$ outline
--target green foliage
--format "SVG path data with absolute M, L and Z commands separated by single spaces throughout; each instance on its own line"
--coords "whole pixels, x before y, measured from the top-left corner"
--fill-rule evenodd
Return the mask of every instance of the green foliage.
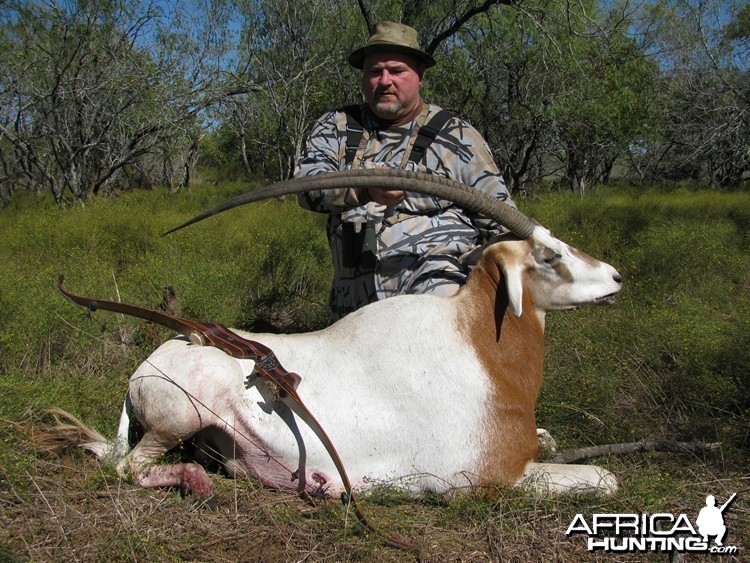
M 303 318 L 290 314 L 278 319 L 271 328 L 290 330 L 289 324 L 297 321 L 305 328 L 318 328 L 327 322 L 326 297 L 330 276 L 322 217 L 302 210 L 292 201 L 271 201 L 237 209 L 163 238 L 160 234 L 247 187 L 228 185 L 216 188 L 206 186 L 173 194 L 164 191 L 131 193 L 116 199 L 95 200 L 89 205 L 58 208 L 31 197 L 0 214 L 0 235 L 4 242 L 0 251 L 0 319 L 0 367 L 5 375 L 0 381 L 0 410 L 7 419 L 21 414 L 25 408 L 58 405 L 84 416 L 92 413 L 95 422 L 118 410 L 131 370 L 170 332 L 130 318 L 102 311 L 89 318 L 56 291 L 57 274 L 64 274 L 67 290 L 82 295 L 125 302 L 153 308 L 161 306 L 165 286 L 174 287 L 183 316 L 235 326 L 252 326 L 257 319 L 256 306 L 268 308 L 267 302 L 273 297 L 275 310 L 287 311 L 304 302 L 309 314 Z
M 681 191 L 670 194 L 634 191 L 605 192 L 583 201 L 570 195 L 553 196 L 528 206 L 531 214 L 554 230 L 558 237 L 613 264 L 624 275 L 624 288 L 615 308 L 591 308 L 575 313 L 548 316 L 548 358 L 538 414 L 541 426 L 549 425 L 562 430 L 558 437 L 577 443 L 600 443 L 666 436 L 687 440 L 723 441 L 739 447 L 748 447 L 739 422 L 750 416 L 750 382 L 747 341 L 750 324 L 750 258 L 747 226 L 750 203 L 749 194 Z
M 224 154 L 235 156 L 233 163 L 243 162 L 248 173 L 276 179 L 289 177 L 300 153 L 304 139 L 319 116 L 335 107 L 360 98 L 358 79 L 345 62 L 347 55 L 364 36 L 364 27 L 353 5 L 322 1 L 294 2 L 274 0 L 243 0 L 237 2 L 238 16 L 242 23 L 238 54 L 245 73 L 244 79 L 258 86 L 249 95 L 229 98 L 221 117 L 223 126 L 231 131 L 234 143 L 224 145 Z
M 750 40 L 750 6 L 746 5 L 736 11 L 735 18 L 728 23 L 725 30 L 725 38 L 729 41 L 746 41 Z

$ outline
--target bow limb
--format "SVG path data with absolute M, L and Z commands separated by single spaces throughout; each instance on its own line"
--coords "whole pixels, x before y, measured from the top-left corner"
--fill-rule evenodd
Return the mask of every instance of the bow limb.
M 73 294 L 63 288 L 64 275 L 60 274 L 58 280 L 58 289 L 64 297 L 76 305 L 87 308 L 91 312 L 101 309 L 136 317 L 167 327 L 187 337 L 192 343 L 200 345 L 211 345 L 220 349 L 232 357 L 255 359 L 268 350 L 263 347 L 255 348 L 247 341 L 225 327 L 216 323 L 202 323 L 167 314 L 162 312 L 133 305 L 113 301 L 89 298 Z
M 386 534 L 375 527 L 370 523 L 362 511 L 353 493 L 351 484 L 341 459 L 332 442 L 323 428 L 301 400 L 295 389 L 281 382 L 281 386 L 284 393 L 280 393 L 280 398 L 293 412 L 299 416 L 318 438 L 326 450 L 335 465 L 344 486 L 348 499 L 347 505 L 351 505 L 358 520 L 364 528 L 381 537 L 389 544 L 400 549 L 413 550 L 417 549 L 414 545 L 404 540 Z M 279 382 L 272 379 L 275 384 Z
M 247 340 L 222 325 L 214 323 L 200 323 L 153 310 L 112 301 L 94 299 L 75 295 L 63 289 L 64 275 L 58 277 L 58 288 L 62 295 L 75 304 L 86 308 L 90 311 L 102 309 L 137 317 L 165 326 L 178 332 L 189 338 L 191 342 L 201 345 L 210 345 L 218 348 L 228 355 L 237 358 L 249 358 L 256 361 L 255 373 L 269 384 L 277 387 L 279 400 L 304 421 L 319 439 L 331 458 L 340 476 L 348 497 L 348 501 L 362 526 L 382 538 L 393 547 L 410 550 L 414 550 L 415 546 L 403 540 L 386 535 L 370 524 L 362 512 L 353 494 L 351 484 L 342 462 L 330 439 L 317 420 L 307 408 L 297 393 L 296 388 L 301 379 L 297 374 L 286 371 L 270 349 L 263 344 Z
M 60 274 L 58 278 L 57 286 L 62 295 L 75 304 L 86 308 L 91 312 L 101 309 L 137 317 L 164 326 L 182 334 L 194 342 L 205 344 L 205 327 L 200 323 L 177 317 L 153 310 L 118 302 L 84 297 L 73 294 L 63 289 L 64 275 Z

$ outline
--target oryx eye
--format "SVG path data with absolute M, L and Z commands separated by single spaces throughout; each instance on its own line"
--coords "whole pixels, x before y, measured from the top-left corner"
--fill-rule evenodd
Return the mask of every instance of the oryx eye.
M 547 265 L 553 265 L 561 259 L 562 255 L 549 247 L 541 246 L 533 250 L 532 252 L 536 263 L 541 265 L 543 263 Z

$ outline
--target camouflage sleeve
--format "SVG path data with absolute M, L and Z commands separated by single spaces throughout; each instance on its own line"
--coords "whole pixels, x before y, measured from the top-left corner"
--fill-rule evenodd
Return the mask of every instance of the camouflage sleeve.
M 301 156 L 298 162 L 295 177 L 310 176 L 339 170 L 345 146 L 345 123 L 342 112 L 329 112 L 321 117 L 315 124 L 307 140 Z M 360 201 L 358 194 L 354 189 L 337 189 L 333 190 L 305 192 L 297 195 L 298 202 L 303 208 L 313 211 L 324 213 L 339 213 L 363 205 L 367 201 Z
M 486 142 L 472 126 L 471 130 L 477 135 L 479 141 L 473 150 L 474 158 L 470 166 L 466 168 L 467 176 L 462 181 L 494 197 L 500 201 L 515 207 L 501 173 L 494 160 L 490 149 Z M 475 225 L 482 233 L 486 240 L 494 235 L 507 232 L 506 228 L 494 221 L 480 217 L 473 217 L 472 220 Z
M 443 144 L 436 147 L 437 151 L 446 150 L 445 154 L 437 155 L 442 165 L 453 169 L 443 172 L 464 184 L 471 186 L 509 205 L 515 207 L 499 169 L 495 163 L 488 145 L 480 133 L 472 126 L 462 119 L 455 118 L 447 124 L 443 137 Z M 494 221 L 467 213 L 473 223 L 482 233 L 485 238 L 508 230 Z M 436 170 L 440 173 L 440 164 Z

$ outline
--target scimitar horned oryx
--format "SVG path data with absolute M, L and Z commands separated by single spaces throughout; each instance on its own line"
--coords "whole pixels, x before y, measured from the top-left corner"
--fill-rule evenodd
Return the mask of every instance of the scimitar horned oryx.
M 576 491 L 610 493 L 617 489 L 617 479 L 609 471 L 595 466 L 539 463 L 534 409 L 542 378 L 545 316 L 549 311 L 573 309 L 592 302 L 611 302 L 621 288 L 622 278 L 616 270 L 553 237 L 549 231 L 513 208 L 481 192 L 448 179 L 397 170 L 368 170 L 336 172 L 291 180 L 249 192 L 199 216 L 173 231 L 241 204 L 303 191 L 363 187 L 371 189 L 401 189 L 446 199 L 473 213 L 493 219 L 513 233 L 475 253 L 475 264 L 464 287 L 455 296 L 406 295 L 375 302 L 318 331 L 301 334 L 254 334 L 232 329 L 232 333 L 270 349 L 285 368 L 299 375 L 296 391 L 330 436 L 355 488 L 395 481 L 411 491 L 444 491 L 455 487 L 496 482 L 555 492 Z M 234 357 L 221 350 L 181 336 L 163 343 L 131 376 L 117 436 L 112 442 L 76 421 L 85 432 L 83 447 L 116 463 L 118 472 L 144 486 L 179 486 L 199 494 L 210 494 L 215 488 L 202 466 L 191 462 L 168 466 L 155 463 L 164 452 L 189 439 L 219 459 L 231 476 L 250 475 L 272 487 L 297 488 L 301 479 L 311 494 L 334 493 L 346 488 L 331 455 L 306 425 L 291 426 L 287 417 L 278 416 L 273 386 L 255 376 L 255 361 Z M 134 416 L 145 431 L 132 450 L 127 440 L 129 423 Z

